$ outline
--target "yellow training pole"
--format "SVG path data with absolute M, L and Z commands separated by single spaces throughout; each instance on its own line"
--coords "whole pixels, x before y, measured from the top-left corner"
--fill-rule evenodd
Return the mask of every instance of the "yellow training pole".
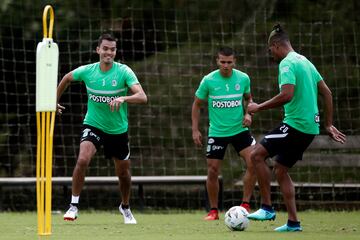
M 38 231 L 39 235 L 42 231 L 43 233 L 42 225 L 40 224 L 43 220 L 41 219 L 43 219 L 41 215 L 41 198 L 40 179 L 41 159 L 41 154 L 40 156 L 41 150 L 41 138 L 42 140 L 41 133 L 41 113 L 39 112 L 36 113 L 37 127 L 37 153 L 36 172 L 36 180 L 37 205 L 37 209 L 38 215 L 37 213 L 38 221 Z
M 44 36 L 43 41 L 39 43 L 37 47 L 36 64 L 36 111 L 37 133 L 37 147 L 36 170 L 36 188 L 38 220 L 38 236 L 51 235 L 51 211 L 52 207 L 51 203 L 52 193 L 52 167 L 53 145 L 53 135 L 55 122 L 56 104 L 56 94 L 58 63 L 58 56 L 59 54 L 57 44 L 53 42 L 52 36 L 54 20 L 54 12 L 51 6 L 47 5 L 44 9 L 43 16 L 43 30 Z M 49 11 L 50 17 L 49 32 L 47 28 L 47 16 Z
M 51 212 L 52 182 L 51 180 L 52 176 L 52 161 L 53 139 L 54 126 L 55 116 L 55 112 L 48 112 L 46 114 L 47 116 L 46 120 L 48 121 L 46 122 L 47 128 L 46 153 L 47 153 L 45 165 L 46 165 L 46 176 L 45 197 L 45 232 L 47 233 L 51 233 Z

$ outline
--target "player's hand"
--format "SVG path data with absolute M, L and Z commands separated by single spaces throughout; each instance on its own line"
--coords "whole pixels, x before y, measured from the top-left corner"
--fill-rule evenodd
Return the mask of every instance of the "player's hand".
M 193 130 L 192 134 L 193 140 L 196 146 L 202 146 L 202 135 L 200 131 L 198 130 Z
M 250 114 L 255 113 L 259 111 L 259 104 L 255 103 L 256 102 L 252 102 L 248 104 L 247 108 L 247 112 Z
M 113 100 L 109 103 L 110 109 L 113 113 L 115 111 L 113 110 L 118 111 L 119 109 L 121 104 L 125 102 L 125 99 L 123 97 L 119 97 Z
M 242 122 L 243 126 L 244 127 L 250 127 L 252 123 L 252 118 L 251 114 L 247 113 L 244 115 L 243 124 Z
M 331 125 L 330 127 L 326 127 L 326 130 L 331 138 L 336 141 L 342 143 L 342 144 L 345 143 L 346 139 L 346 135 L 339 131 L 335 126 Z
M 57 116 L 58 115 L 62 115 L 62 111 L 65 110 L 65 107 L 59 104 L 57 104 L 56 111 Z

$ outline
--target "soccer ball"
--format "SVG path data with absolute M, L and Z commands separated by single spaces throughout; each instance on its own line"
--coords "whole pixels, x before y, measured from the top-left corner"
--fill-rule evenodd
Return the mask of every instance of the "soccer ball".
M 249 224 L 249 220 L 247 217 L 248 213 L 246 209 L 243 207 L 239 206 L 235 206 L 231 208 L 225 213 L 225 224 L 230 230 L 235 231 L 243 231 L 247 228 Z

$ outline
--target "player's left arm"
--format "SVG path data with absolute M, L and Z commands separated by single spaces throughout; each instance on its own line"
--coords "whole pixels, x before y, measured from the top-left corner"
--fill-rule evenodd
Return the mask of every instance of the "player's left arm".
M 119 109 L 121 104 L 125 102 L 130 103 L 136 103 L 138 104 L 145 103 L 143 104 L 147 103 L 147 97 L 145 93 L 140 84 L 139 85 L 138 83 L 131 86 L 130 89 L 132 93 L 132 95 L 126 96 L 122 96 L 117 98 L 113 100 L 109 103 L 111 110 L 112 111 L 116 110 L 117 112 Z
M 270 109 L 282 106 L 291 101 L 293 97 L 295 85 L 291 84 L 285 84 L 281 86 L 281 90 L 279 94 L 278 94 L 272 98 L 260 104 L 254 103 L 249 103 L 247 109 L 248 113 L 255 113 L 262 110 Z
M 131 86 L 130 89 L 133 94 L 128 96 L 124 96 L 124 101 L 128 102 L 129 103 L 147 103 L 147 97 L 141 85 L 139 84 L 135 84 Z
M 319 94 L 321 95 L 324 101 L 325 123 L 325 128 L 329 135 L 332 139 L 338 142 L 343 143 L 346 141 L 346 135 L 341 132 L 334 126 L 333 125 L 333 108 L 332 93 L 331 91 L 323 80 L 320 80 L 317 85 Z

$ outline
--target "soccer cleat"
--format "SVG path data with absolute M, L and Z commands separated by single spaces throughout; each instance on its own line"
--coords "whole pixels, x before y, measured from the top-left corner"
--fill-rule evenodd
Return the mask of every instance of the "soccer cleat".
M 276 216 L 275 212 L 271 212 L 261 208 L 255 212 L 248 215 L 247 216 L 249 219 L 254 220 L 264 221 L 267 220 L 275 220 Z
M 247 203 L 242 203 L 240 206 L 246 209 L 246 210 L 249 214 L 251 209 L 249 204 Z
M 67 221 L 73 221 L 77 219 L 78 215 L 78 208 L 75 206 L 71 204 L 70 203 L 70 207 L 64 215 L 64 220 Z
M 127 224 L 137 224 L 137 222 L 132 213 L 130 209 L 131 208 L 127 208 L 127 209 L 122 208 L 122 203 L 119 207 L 119 210 L 122 215 L 123 215 L 124 219 L 124 223 Z
M 216 210 L 209 210 L 211 211 L 207 214 L 208 215 L 204 217 L 204 220 L 210 221 L 215 220 L 219 220 L 219 218 L 218 211 Z
M 284 225 L 274 229 L 274 231 L 281 232 L 293 232 L 302 231 L 302 227 L 301 226 L 291 227 L 286 224 Z

